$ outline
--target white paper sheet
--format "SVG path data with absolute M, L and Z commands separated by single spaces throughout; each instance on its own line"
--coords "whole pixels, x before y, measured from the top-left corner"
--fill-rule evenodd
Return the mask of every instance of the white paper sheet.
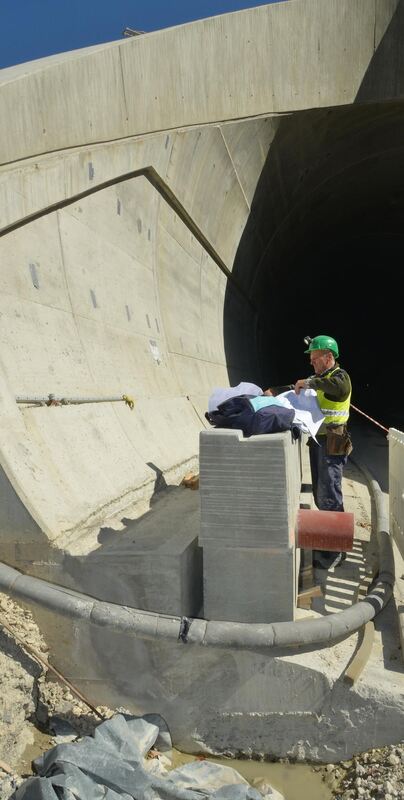
M 289 407 L 295 409 L 295 416 L 293 424 L 297 425 L 302 431 L 309 434 L 317 443 L 316 435 L 325 417 L 321 411 L 317 401 L 317 396 L 315 390 L 311 389 L 304 389 L 297 395 L 293 389 L 277 396 L 277 398 L 283 398 L 287 403 Z

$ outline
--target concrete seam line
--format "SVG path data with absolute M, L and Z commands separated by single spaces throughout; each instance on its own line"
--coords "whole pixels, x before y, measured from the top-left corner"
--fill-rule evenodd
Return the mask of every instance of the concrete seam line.
M 57 156 L 65 157 L 67 155 L 86 152 L 118 143 L 131 143 L 149 137 L 155 137 L 166 134 L 192 132 L 196 129 L 226 126 L 239 122 L 252 121 L 271 118 L 275 119 L 291 117 L 294 113 L 293 109 L 286 111 L 270 111 L 246 114 L 242 116 L 236 116 L 224 119 L 219 118 L 206 122 L 195 122 L 172 127 L 158 128 L 148 131 L 127 134 L 111 138 L 103 138 L 93 141 L 87 141 L 40 151 L 6 161 L 0 162 L 0 168 L 23 168 L 31 165 L 40 159 L 47 159 Z M 393 150 L 401 150 L 400 145 Z M 385 148 L 381 151 L 385 153 Z
M 276 647 L 299 647 L 322 643 L 327 644 L 352 634 L 373 618 L 387 604 L 392 592 L 392 573 L 390 569 L 382 572 L 376 584 L 372 586 L 367 597 L 347 610 L 316 619 L 278 623 L 259 624 L 207 621 L 196 618 L 192 620 L 187 643 L 214 647 L 242 649 L 272 649 Z M 43 606 L 72 618 L 86 618 L 97 626 L 114 628 L 131 635 L 149 639 L 162 638 L 178 642 L 181 618 L 141 610 L 97 600 L 39 579 L 21 573 L 5 564 L 0 563 L 0 589 L 27 602 Z M 378 536 L 382 556 L 390 565 L 391 536 Z M 382 497 L 380 487 L 375 481 L 371 491 L 377 489 Z M 376 503 L 377 519 L 382 503 Z M 377 525 L 378 534 L 381 528 Z
M 148 181 L 179 218 L 226 277 L 229 282 L 241 296 L 251 309 L 256 313 L 255 306 L 240 283 L 218 253 L 208 237 L 202 231 L 192 216 L 186 209 L 173 191 L 155 168 L 151 165 L 146 165 L 139 169 L 119 175 L 101 182 L 90 188 L 85 189 L 68 198 L 63 198 L 51 204 L 45 208 L 33 212 L 22 219 L 15 221 L 0 228 L 0 237 L 7 235 L 12 232 L 54 212 L 69 206 L 80 200 L 97 193 L 105 189 L 133 179 L 144 178 Z

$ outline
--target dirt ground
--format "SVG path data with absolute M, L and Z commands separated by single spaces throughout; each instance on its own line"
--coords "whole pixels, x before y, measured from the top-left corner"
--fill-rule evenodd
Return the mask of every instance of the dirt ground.
M 101 719 L 75 696 L 69 688 L 55 681 L 36 660 L 27 653 L 23 646 L 1 627 L 4 623 L 43 657 L 47 657 L 47 646 L 31 614 L 5 595 L 0 595 L 0 800 L 9 800 L 18 786 L 32 774 L 32 760 L 58 743 L 72 741 L 79 737 L 91 734 Z M 282 764 L 283 771 L 287 773 L 287 784 L 289 791 L 285 792 L 285 800 L 293 800 L 298 797 L 313 800 L 313 794 L 320 800 L 328 800 L 332 796 L 337 800 L 404 800 L 404 744 L 365 753 L 349 762 L 323 767 L 315 766 L 312 771 L 318 774 L 318 781 L 309 792 L 310 797 L 301 792 L 301 775 L 294 781 L 293 770 L 303 766 Z M 97 711 L 105 718 L 111 716 L 116 710 L 100 707 Z M 253 783 L 251 765 L 245 777 Z M 233 766 L 243 773 L 243 761 Z M 256 765 L 256 774 L 262 773 L 262 766 Z
M 4 623 L 20 638 L 43 658 L 47 658 L 47 646 L 31 614 L 5 595 L 0 593 L 0 800 L 7 800 L 26 777 L 32 774 L 31 760 L 61 741 L 70 741 L 79 736 L 91 734 L 101 720 L 65 686 L 48 679 L 52 677 L 4 627 Z M 114 713 L 111 709 L 99 708 L 99 712 L 106 718 Z

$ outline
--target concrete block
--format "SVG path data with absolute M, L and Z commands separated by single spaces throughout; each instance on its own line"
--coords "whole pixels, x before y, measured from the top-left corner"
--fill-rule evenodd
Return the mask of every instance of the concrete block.
M 148 537 L 138 536 L 130 549 L 126 547 L 115 551 L 98 551 L 90 558 L 91 566 L 89 570 L 88 556 L 83 566 L 87 582 L 93 588 L 87 590 L 99 597 L 101 583 L 107 587 L 107 596 L 109 601 L 160 613 L 191 616 L 199 616 L 202 604 L 202 553 L 195 534 L 188 535 L 181 533 L 167 541 L 149 542 Z
M 202 431 L 200 438 L 201 545 L 213 540 L 229 546 L 239 545 L 246 547 L 269 546 L 289 549 L 294 540 L 294 532 L 301 482 L 300 455 L 300 444 L 292 439 L 290 432 L 253 437 L 245 439 L 240 431 L 229 430 Z
M 198 545 L 199 511 L 196 492 L 189 492 L 182 487 L 164 492 L 154 503 L 150 511 L 137 520 L 124 520 L 125 526 L 123 531 L 102 530 L 103 545 L 95 551 L 83 557 L 66 559 L 66 567 L 78 586 L 85 586 L 87 593 L 98 599 L 148 611 L 181 616 L 199 616 L 202 605 L 202 551 Z
M 274 548 L 236 547 L 223 547 L 219 544 L 205 543 L 203 550 L 204 576 L 204 616 L 208 619 L 258 623 L 266 623 L 293 620 L 296 594 L 295 565 L 295 548 L 284 550 Z
M 87 568 L 87 563 L 83 563 L 83 568 L 93 588 L 88 590 L 100 595 L 100 582 L 106 583 L 108 600 L 144 610 L 176 615 L 198 616 L 202 605 L 202 553 L 195 535 L 188 536 L 181 534 L 166 542 L 154 542 L 153 546 L 142 538 L 135 543 L 130 551 L 126 548 L 121 551 L 96 553 L 91 559 L 91 575 Z

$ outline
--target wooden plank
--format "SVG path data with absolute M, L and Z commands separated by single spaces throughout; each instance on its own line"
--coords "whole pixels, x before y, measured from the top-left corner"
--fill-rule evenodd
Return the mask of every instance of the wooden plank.
M 352 686 L 356 683 L 364 669 L 370 656 L 372 650 L 374 638 L 374 626 L 373 621 L 369 621 L 364 627 L 363 636 L 360 644 L 343 675 L 344 682 Z
M 323 590 L 320 585 L 316 585 L 306 589 L 299 593 L 297 599 L 297 606 L 300 608 L 310 608 L 313 597 L 323 597 Z

